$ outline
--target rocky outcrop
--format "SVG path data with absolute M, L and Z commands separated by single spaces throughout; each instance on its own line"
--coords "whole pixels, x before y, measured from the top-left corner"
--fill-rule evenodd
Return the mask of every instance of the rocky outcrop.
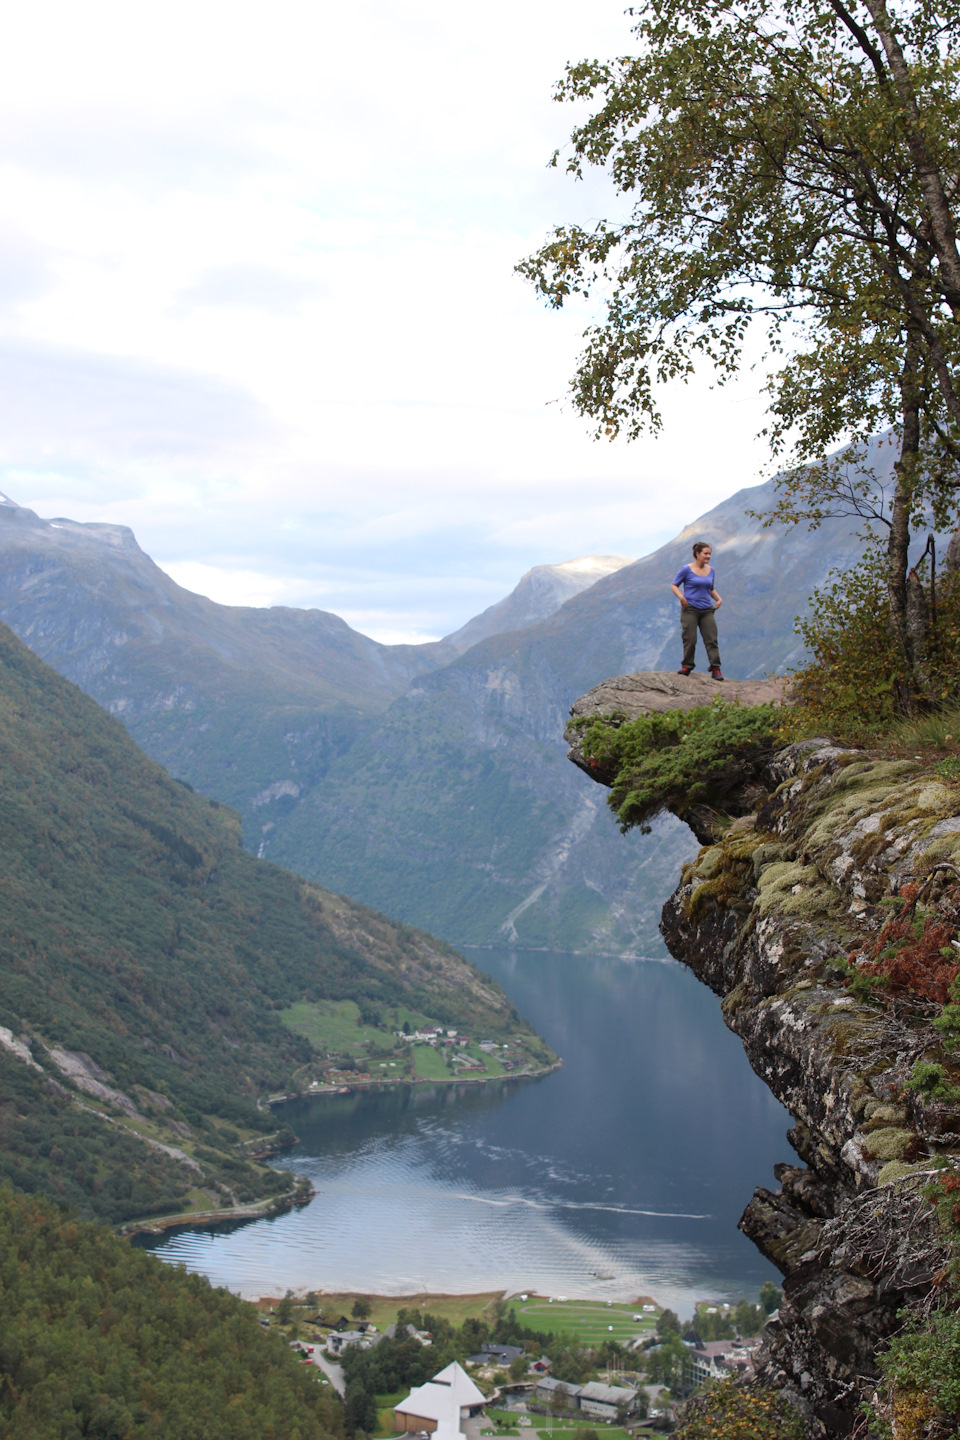
M 570 711 L 571 718 L 620 715 L 624 720 L 632 720 L 644 715 L 672 710 L 686 710 L 709 704 L 716 698 L 746 705 L 756 705 L 782 700 L 786 682 L 779 678 L 743 681 L 729 680 L 720 683 L 703 673 L 694 672 L 689 675 L 659 671 L 642 671 L 608 679 L 595 686 L 575 702 Z M 572 752 L 568 758 L 581 765 L 581 760 Z
M 957 970 L 950 953 L 960 920 L 960 787 L 943 782 L 921 758 L 895 759 L 812 740 L 780 750 L 749 776 L 750 813 L 727 818 L 721 833 L 687 866 L 664 909 L 661 927 L 670 951 L 720 996 L 726 1022 L 742 1039 L 751 1064 L 795 1119 L 789 1136 L 799 1161 L 776 1168 L 777 1189 L 758 1188 L 739 1225 L 784 1273 L 784 1304 L 767 1331 L 760 1378 L 791 1395 L 818 1435 L 850 1434 L 862 1398 L 874 1388 L 877 1349 L 901 1324 L 897 1312 L 927 1303 L 950 1256 L 934 1210 L 922 1192 L 934 1165 L 960 1163 L 960 1118 L 957 1107 L 907 1088 L 916 1060 L 941 1064 L 956 1081 L 932 1021 Z M 882 997 L 870 993 L 869 977 L 883 970 L 889 978 Z M 630 694 L 618 680 L 606 694 Z
M 568 758 L 600 785 L 612 786 L 616 778 L 617 760 L 605 761 L 585 752 L 586 721 L 601 718 L 613 728 L 643 716 L 674 710 L 686 711 L 710 705 L 716 701 L 752 706 L 781 701 L 787 684 L 779 677 L 761 681 L 732 681 L 721 684 L 705 675 L 644 671 L 603 681 L 574 703 L 564 735 L 569 745 Z M 722 806 L 691 804 L 676 814 L 688 825 L 701 844 L 709 844 L 722 835 L 731 817 L 750 813 L 765 792 L 757 789 L 756 754 L 730 756 L 717 791 L 722 795 Z

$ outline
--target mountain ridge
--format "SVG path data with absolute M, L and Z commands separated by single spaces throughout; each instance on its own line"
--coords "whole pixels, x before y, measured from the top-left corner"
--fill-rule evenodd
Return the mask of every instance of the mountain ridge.
M 5 497 L 0 505 L 0 616 L 37 654 L 120 718 L 143 749 L 174 773 L 241 811 L 251 849 L 262 845 L 262 825 L 278 819 L 321 778 L 337 755 L 350 747 L 359 732 L 425 671 L 455 659 L 465 643 L 450 639 L 418 645 L 384 645 L 361 634 L 331 612 L 279 606 L 265 608 L 225 606 L 179 586 L 142 550 L 128 526 L 46 519 Z
M 459 654 L 492 635 L 521 629 L 548 617 L 564 602 L 616 570 L 632 562 L 631 558 L 619 556 L 596 556 L 590 555 L 565 562 L 538 565 L 525 572 L 511 593 L 444 638 L 444 643 L 456 645 Z

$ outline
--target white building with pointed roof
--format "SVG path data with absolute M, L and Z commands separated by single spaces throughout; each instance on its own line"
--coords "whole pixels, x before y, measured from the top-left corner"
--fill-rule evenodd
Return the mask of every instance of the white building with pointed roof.
M 405 1400 L 393 1408 L 398 1432 L 425 1432 L 436 1436 L 438 1440 L 464 1440 L 461 1424 L 464 1410 L 468 1415 L 477 1414 L 486 1401 L 484 1395 L 457 1362 L 452 1362 L 424 1385 L 413 1389 Z

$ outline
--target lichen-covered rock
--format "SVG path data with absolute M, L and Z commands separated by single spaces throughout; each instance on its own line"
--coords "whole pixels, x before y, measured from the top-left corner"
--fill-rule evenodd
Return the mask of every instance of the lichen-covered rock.
M 709 843 L 685 869 L 663 912 L 661 927 L 669 949 L 719 995 L 727 1024 L 742 1038 L 750 1063 L 797 1122 L 788 1136 L 803 1164 L 777 1166 L 780 1191 L 758 1188 L 739 1225 L 784 1273 L 784 1304 L 767 1332 L 760 1378 L 788 1394 L 806 1416 L 812 1435 L 848 1435 L 877 1374 L 876 1352 L 900 1324 L 898 1313 L 928 1293 L 948 1253 L 921 1186 L 938 1156 L 960 1163 L 960 1119 L 955 1106 L 927 1099 L 906 1087 L 917 1059 L 951 1064 L 930 1021 L 940 1008 L 929 997 L 943 992 L 944 973 L 925 997 L 922 986 L 880 1003 L 864 981 L 853 992 L 843 984 L 853 958 L 865 975 L 893 962 L 877 947 L 895 930 L 893 950 L 914 944 L 911 964 L 954 975 L 957 967 L 940 953 L 944 936 L 956 936 L 960 913 L 960 789 L 944 783 L 920 760 L 895 760 L 815 739 L 781 749 L 750 782 L 751 816 L 716 816 Z M 597 688 L 620 694 L 623 680 Z
M 960 791 L 931 781 L 921 762 L 888 760 L 814 741 L 779 752 L 771 767 L 769 793 L 748 830 L 744 820 L 688 867 L 664 910 L 662 927 L 669 949 L 720 995 L 727 1024 L 742 1038 L 752 1065 L 798 1122 L 790 1137 L 807 1168 L 779 1166 L 780 1193 L 758 1188 L 740 1226 L 784 1272 L 784 1304 L 765 1346 L 762 1371 L 765 1380 L 791 1392 L 817 1434 L 847 1434 L 876 1368 L 876 1350 L 898 1327 L 897 1312 L 927 1290 L 946 1259 L 946 1244 L 926 1214 L 912 1232 L 909 1265 L 897 1249 L 903 1206 L 917 1206 L 918 1177 L 937 1155 L 960 1155 L 960 1136 L 944 1131 L 942 1109 L 905 1089 L 915 1060 L 942 1054 L 929 1018 L 935 1007 L 878 1005 L 849 994 L 835 965 L 880 932 L 908 883 L 928 880 L 929 919 L 940 911 L 956 926 L 956 899 L 934 870 L 938 862 L 960 860 Z M 865 1256 L 850 1239 L 866 1213 L 875 1253 Z M 733 906 L 718 893 L 715 877 L 723 873 L 740 877 Z

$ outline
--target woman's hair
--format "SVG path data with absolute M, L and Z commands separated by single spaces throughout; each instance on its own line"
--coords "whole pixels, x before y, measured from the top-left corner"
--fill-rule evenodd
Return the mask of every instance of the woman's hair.
M 692 553 L 695 560 L 697 559 L 701 551 L 705 549 L 712 548 L 708 542 L 698 541 L 692 545 Z

